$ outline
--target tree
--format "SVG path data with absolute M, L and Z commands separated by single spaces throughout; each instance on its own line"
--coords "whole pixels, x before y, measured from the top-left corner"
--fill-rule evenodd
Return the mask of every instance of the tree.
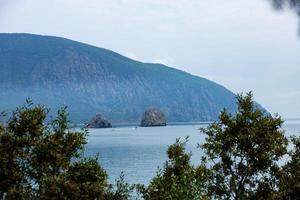
M 113 186 L 111 184 L 110 187 L 109 191 L 106 195 L 106 199 L 109 200 L 124 200 L 133 199 L 134 196 L 132 194 L 135 188 L 135 185 L 131 185 L 126 182 L 124 177 L 125 177 L 123 173 L 122 172 L 120 176 L 115 182 L 115 187 L 111 187 Z
M 124 200 L 129 198 L 130 187 L 124 181 L 119 183 L 115 189 L 107 181 L 107 175 L 105 171 L 98 163 L 97 158 L 84 158 L 83 149 L 86 142 L 87 131 L 70 129 L 67 115 L 66 108 L 59 110 L 57 118 L 49 123 L 45 123 L 48 111 L 44 106 L 35 106 L 28 100 L 25 105 L 16 109 L 6 124 L 0 126 L 0 199 L 79 199 L 107 199 Z
M 190 164 L 190 159 L 191 155 L 185 151 L 185 146 L 186 142 L 181 142 L 180 140 L 176 140 L 176 143 L 170 146 L 167 151 L 168 156 L 169 160 L 165 164 L 163 169 L 158 171 L 157 175 L 152 180 L 148 187 L 141 185 L 138 186 L 138 190 L 142 195 L 145 200 L 162 200 L 160 199 L 169 200 L 183 200 L 204 199 L 205 190 L 205 181 L 208 176 L 208 172 L 204 166 L 200 166 L 196 168 Z
M 258 108 L 253 100 L 251 91 L 246 96 L 240 95 L 237 96 L 238 106 L 237 114 L 233 116 L 225 110 L 220 114 L 219 121 L 212 124 L 202 130 L 206 137 L 205 143 L 201 146 L 205 154 L 203 158 L 203 162 L 207 162 L 207 166 L 211 172 L 211 180 L 208 181 L 208 194 L 211 198 L 220 199 L 271 199 L 274 191 L 276 190 L 276 180 L 274 175 L 279 169 L 278 162 L 287 152 L 286 147 L 288 142 L 283 132 L 280 128 L 283 122 L 279 116 L 274 117 Z
M 212 124 L 202 130 L 206 137 L 206 142 L 200 146 L 204 151 L 202 163 L 196 167 L 190 164 L 191 154 L 186 152 L 185 147 L 187 140 L 183 141 L 178 140 L 168 148 L 167 153 L 169 159 L 147 187 L 143 185 L 137 185 L 138 191 L 145 200 L 170 199 L 168 200 L 219 199 L 297 199 L 300 191 L 300 138 L 295 137 L 291 139 L 294 149 L 287 151 L 288 140 L 281 128 L 283 122 L 279 116 L 274 117 L 257 107 L 251 92 L 245 96 L 237 95 L 238 109 L 236 115 L 231 115 L 225 110 L 219 115 L 219 121 Z M 44 106 L 35 106 L 29 101 L 24 106 L 16 109 L 8 121 L 4 124 L 0 124 L 0 199 L 74 199 L 125 200 L 130 199 L 133 187 L 124 181 L 124 174 L 117 180 L 115 186 L 108 183 L 106 171 L 98 164 L 98 158 L 84 158 L 83 149 L 86 142 L 87 131 L 70 129 L 66 108 L 60 110 L 56 119 L 46 124 L 48 111 Z M 285 155 L 289 155 L 290 159 L 286 163 L 280 166 L 278 161 Z
M 292 137 L 292 143 L 294 147 L 289 153 L 290 157 L 290 159 L 282 168 L 278 174 L 277 172 L 277 176 L 279 179 L 279 190 L 277 194 L 277 199 L 285 199 L 290 200 L 299 199 L 300 189 L 300 137 Z

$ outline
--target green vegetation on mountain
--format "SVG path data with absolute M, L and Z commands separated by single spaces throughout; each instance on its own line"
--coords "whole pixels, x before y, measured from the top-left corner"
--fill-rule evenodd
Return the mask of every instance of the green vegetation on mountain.
M 55 37 L 26 34 L 0 34 L 0 109 L 8 111 L 13 109 L 29 97 L 38 103 L 42 103 L 53 110 L 57 110 L 62 105 L 67 105 L 72 121 L 84 123 L 88 122 L 99 111 L 113 123 L 124 122 L 139 122 L 145 109 L 151 107 L 157 107 L 165 113 L 166 119 L 170 122 L 199 121 L 209 121 L 217 119 L 219 113 L 224 107 L 235 112 L 235 95 L 223 87 L 211 81 L 159 64 L 144 63 L 133 60 L 108 50 L 61 38 Z

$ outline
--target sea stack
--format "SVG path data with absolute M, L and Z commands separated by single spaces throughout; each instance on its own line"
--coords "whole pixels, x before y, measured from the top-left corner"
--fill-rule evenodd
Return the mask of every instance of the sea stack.
M 165 116 L 163 112 L 156 108 L 149 108 L 144 112 L 140 125 L 142 127 L 162 126 L 166 126 L 166 121 Z
M 110 128 L 112 127 L 111 124 L 102 114 L 99 113 L 98 112 L 86 126 L 88 128 Z

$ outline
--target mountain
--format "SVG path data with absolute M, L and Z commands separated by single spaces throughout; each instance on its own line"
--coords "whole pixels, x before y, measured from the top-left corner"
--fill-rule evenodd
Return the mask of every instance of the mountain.
M 63 105 L 67 105 L 71 120 L 78 123 L 88 121 L 98 112 L 103 114 L 114 123 L 124 123 L 139 122 L 144 111 L 149 107 L 157 107 L 165 113 L 167 121 L 174 122 L 210 121 L 215 120 L 222 109 L 226 108 L 230 111 L 236 111 L 234 94 L 220 85 L 208 80 L 161 64 L 143 63 L 128 58 L 109 50 L 58 37 L 44 36 L 28 34 L 0 34 L 0 110 L 9 111 L 24 103 L 26 98 L 30 97 L 35 103 L 42 103 L 54 111 Z

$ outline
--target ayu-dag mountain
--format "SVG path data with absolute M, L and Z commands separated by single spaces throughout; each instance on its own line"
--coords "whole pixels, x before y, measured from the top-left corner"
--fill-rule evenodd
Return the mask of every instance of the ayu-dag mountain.
M 138 123 L 145 109 L 152 107 L 156 107 L 163 111 L 168 122 L 195 122 L 216 120 L 220 111 L 225 108 L 231 111 L 236 111 L 235 96 L 231 91 L 216 83 L 208 80 L 161 64 L 147 63 L 136 61 L 109 50 L 62 38 L 56 37 L 27 34 L 0 34 L 0 110 L 9 111 L 25 103 L 26 98 L 30 97 L 34 103 L 40 103 L 51 109 L 53 112 L 64 105 L 68 105 L 68 110 L 72 121 L 78 123 L 84 123 L 90 120 L 96 113 L 100 113 L 107 117 L 112 123 Z

